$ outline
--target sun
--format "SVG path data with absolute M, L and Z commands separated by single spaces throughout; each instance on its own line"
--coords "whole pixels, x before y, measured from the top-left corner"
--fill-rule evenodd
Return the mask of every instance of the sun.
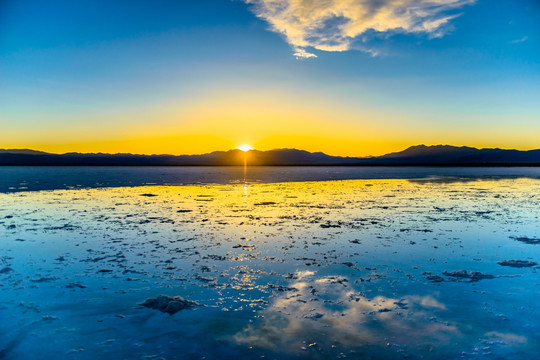
M 245 152 L 252 150 L 253 150 L 253 147 L 249 145 L 245 144 L 241 144 L 243 145 L 238 146 L 238 149 Z

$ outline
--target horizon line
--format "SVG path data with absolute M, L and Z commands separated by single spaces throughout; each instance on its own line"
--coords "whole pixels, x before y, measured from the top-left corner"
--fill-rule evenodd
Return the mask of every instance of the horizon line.
M 402 152 L 411 148 L 420 147 L 424 147 L 428 148 L 439 147 L 467 148 L 479 150 L 497 150 L 520 151 L 529 151 L 540 150 L 540 148 L 523 149 L 492 147 L 478 147 L 466 145 L 460 145 L 440 144 L 432 145 L 418 144 L 406 147 L 402 150 L 385 153 L 381 155 L 353 156 L 355 155 L 333 155 L 320 151 L 312 151 L 291 147 L 279 148 L 275 148 L 267 150 L 252 149 L 245 151 L 237 148 L 225 150 L 215 150 L 203 153 L 191 154 L 152 153 L 142 153 L 120 152 L 115 153 L 111 152 L 82 152 L 72 151 L 61 153 L 52 152 L 27 148 L 0 148 L 0 152 L 8 153 L 11 151 L 18 152 L 27 151 L 52 155 L 68 155 L 72 154 L 87 155 L 121 155 L 144 156 L 199 156 L 206 155 L 218 152 L 229 152 L 234 151 L 250 153 L 251 152 L 267 152 L 285 150 L 290 150 L 301 151 L 311 153 L 319 153 L 333 157 L 348 158 L 370 158 L 383 156 Z

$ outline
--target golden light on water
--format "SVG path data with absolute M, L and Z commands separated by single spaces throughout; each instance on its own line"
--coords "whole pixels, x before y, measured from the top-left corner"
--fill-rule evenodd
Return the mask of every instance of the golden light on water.
M 245 194 L 247 197 L 247 152 L 254 149 L 253 148 L 251 145 L 245 144 L 241 144 L 243 145 L 238 146 L 238 149 L 244 152 L 244 177 L 244 188 Z
M 238 149 L 245 152 L 252 150 L 253 150 L 253 147 L 250 145 L 247 144 L 243 144 L 239 146 L 238 145 Z

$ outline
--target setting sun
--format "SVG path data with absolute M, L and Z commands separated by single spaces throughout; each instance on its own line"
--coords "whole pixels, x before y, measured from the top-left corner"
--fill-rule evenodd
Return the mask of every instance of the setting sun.
M 253 147 L 249 145 L 245 144 L 238 146 L 238 149 L 245 152 L 252 150 L 253 150 Z

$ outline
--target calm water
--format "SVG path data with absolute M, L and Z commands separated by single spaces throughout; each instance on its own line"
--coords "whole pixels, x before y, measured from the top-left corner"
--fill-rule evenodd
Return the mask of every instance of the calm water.
M 244 186 L 237 168 L 204 168 L 198 177 L 194 168 L 17 168 L 3 168 L 0 198 L 0 359 L 128 359 L 302 359 L 537 359 L 540 348 L 540 281 L 538 272 L 540 260 L 540 183 L 536 169 L 483 169 L 489 177 L 472 178 L 472 169 L 377 168 L 369 177 L 411 177 L 425 180 L 387 179 L 281 182 L 275 180 L 301 180 L 317 172 L 338 177 L 368 177 L 366 168 L 278 168 L 282 175 L 253 172 L 248 178 L 262 181 Z M 202 305 L 170 315 L 139 304 L 158 295 L 181 296 Z M 125 187 L 127 181 L 140 185 L 152 176 L 164 183 L 192 183 L 206 176 L 213 184 Z M 12 179 L 22 179 L 29 188 L 53 189 L 75 183 L 84 187 L 114 185 L 114 189 L 106 187 L 25 192 L 20 183 L 6 181 L 6 173 Z M 507 260 L 521 260 L 524 267 L 501 266 Z M 222 171 L 230 175 L 224 181 L 214 181 Z M 529 178 L 514 177 L 527 170 Z M 507 170 L 512 177 L 499 177 Z
M 242 183 L 246 180 L 251 183 L 260 183 L 363 179 L 416 179 L 459 178 L 471 179 L 480 178 L 523 177 L 540 178 L 540 167 L 474 167 L 456 168 L 434 167 L 323 167 L 310 166 L 304 167 L 248 167 L 247 179 L 244 179 L 243 167 L 94 167 L 25 167 L 0 166 L 0 192 L 7 192 L 62 189 L 156 185 L 215 184 Z

